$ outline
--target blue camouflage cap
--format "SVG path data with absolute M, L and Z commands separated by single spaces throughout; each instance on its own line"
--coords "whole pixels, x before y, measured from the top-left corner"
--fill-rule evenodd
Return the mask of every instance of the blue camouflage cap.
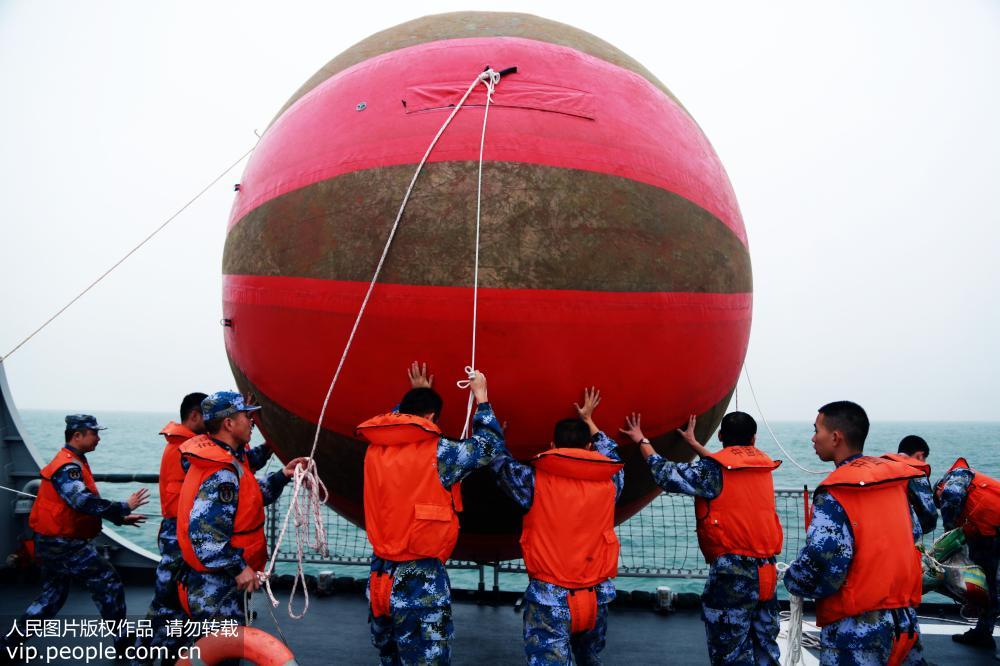
M 96 431 L 108 429 L 98 424 L 97 419 L 93 415 L 81 414 L 65 415 L 66 430 L 83 430 L 87 429 Z
M 239 412 L 252 412 L 262 408 L 258 406 L 246 406 L 242 395 L 233 391 L 220 391 L 212 394 L 202 401 L 201 406 L 204 420 L 208 421 L 231 416 Z

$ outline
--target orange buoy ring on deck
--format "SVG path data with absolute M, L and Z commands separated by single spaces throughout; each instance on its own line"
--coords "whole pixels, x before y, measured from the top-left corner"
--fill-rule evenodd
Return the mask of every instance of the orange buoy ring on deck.
M 218 634 L 206 636 L 198 640 L 195 646 L 197 653 L 191 658 L 181 660 L 177 662 L 178 666 L 211 666 L 227 659 L 244 659 L 260 666 L 298 666 L 294 656 L 288 647 L 274 636 L 256 628 L 241 626 L 231 635 Z

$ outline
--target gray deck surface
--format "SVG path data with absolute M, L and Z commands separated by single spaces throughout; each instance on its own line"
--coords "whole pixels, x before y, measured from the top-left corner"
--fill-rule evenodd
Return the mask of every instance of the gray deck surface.
M 376 664 L 378 656 L 369 641 L 366 600 L 355 592 L 322 598 L 311 596 L 309 611 L 303 620 L 289 619 L 286 608 L 288 591 L 280 591 L 277 595 L 283 604 L 273 612 L 299 664 Z M 620 664 L 708 664 L 704 631 L 697 611 L 686 611 L 665 615 L 638 609 L 612 609 L 603 661 L 610 666 Z M 520 615 L 510 604 L 498 606 L 457 601 L 454 605 L 455 638 L 453 644 L 453 663 L 458 664 L 523 664 Z M 991 652 L 973 650 L 954 643 L 947 634 L 925 632 L 925 655 L 932 664 L 997 664 Z M 10 617 L 20 614 L 38 592 L 37 585 L 5 584 L 0 601 L 0 616 L 6 624 L 3 631 L 9 630 Z M 81 588 L 74 588 L 61 614 L 94 617 L 95 610 L 87 592 Z M 127 602 L 131 616 L 143 616 L 153 590 L 149 585 L 132 585 L 127 587 Z M 255 626 L 277 635 L 265 595 L 256 595 L 252 604 L 258 615 Z M 33 639 L 30 644 L 43 648 L 48 645 L 68 644 L 67 639 Z M 951 630 L 946 621 L 921 621 L 938 632 Z M 957 632 L 966 629 L 955 625 Z

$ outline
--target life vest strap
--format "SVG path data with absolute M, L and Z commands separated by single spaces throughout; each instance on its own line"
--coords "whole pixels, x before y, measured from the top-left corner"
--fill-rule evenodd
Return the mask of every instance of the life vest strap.
M 592 587 L 578 590 L 570 590 L 567 597 L 571 618 L 571 634 L 575 634 L 593 630 L 596 626 L 597 614 L 596 590 Z
M 374 571 L 370 574 L 369 585 L 369 596 L 371 613 L 374 618 L 384 617 L 390 615 L 390 602 L 392 586 L 394 578 L 391 574 L 381 571 Z
M 767 562 L 758 566 L 759 601 L 763 602 L 771 600 L 776 595 L 777 575 L 776 565 L 771 562 Z
M 190 608 L 187 587 L 182 579 L 178 579 L 176 583 L 178 598 L 181 608 L 188 617 L 193 617 Z
M 918 635 L 912 625 L 906 633 L 902 633 L 900 625 L 899 609 L 891 609 L 891 613 L 894 623 L 894 638 L 891 651 L 887 662 L 887 666 L 900 666 L 915 645 L 918 639 Z

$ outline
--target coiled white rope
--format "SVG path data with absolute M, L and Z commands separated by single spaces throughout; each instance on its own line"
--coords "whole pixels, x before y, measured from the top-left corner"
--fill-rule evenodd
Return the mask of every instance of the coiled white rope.
M 815 649 L 819 648 L 819 641 L 811 636 L 804 635 L 803 630 L 804 602 L 803 598 L 795 595 L 789 595 L 789 611 L 783 611 L 779 613 L 780 618 L 788 623 L 787 632 L 778 635 L 785 638 L 788 649 L 785 656 L 784 666 L 792 666 L 802 662 L 802 650 L 803 646 Z M 776 566 L 779 580 L 783 578 L 790 565 L 784 562 L 777 562 Z
M 804 606 L 803 599 L 795 595 L 791 595 L 789 600 L 788 627 L 786 642 L 788 649 L 785 657 L 784 666 L 792 666 L 801 662 L 802 642 L 802 622 Z
M 288 603 L 288 614 L 295 619 L 301 619 L 308 610 L 309 598 L 303 567 L 303 543 L 313 536 L 312 548 L 324 556 L 328 554 L 322 510 L 328 496 L 328 491 L 319 476 L 314 456 L 331 396 L 343 367 L 399 226 L 401 218 L 423 167 L 437 143 L 476 86 L 482 83 L 487 87 L 487 113 L 491 94 L 501 76 L 491 68 L 487 69 L 475 78 L 435 135 L 420 161 L 409 184 L 358 312 L 323 402 L 317 423 L 312 446 L 306 466 L 296 465 L 292 498 L 265 572 L 258 574 L 274 607 L 280 604 L 273 594 L 270 584 L 279 551 L 286 534 L 290 517 L 295 514 L 297 554 L 297 569 Z M 477 200 L 477 233 L 474 296 L 474 318 L 476 308 L 478 276 L 479 204 Z M 303 608 L 299 615 L 293 609 L 293 599 L 300 585 L 304 596 Z M 299 496 L 304 490 L 306 494 L 305 504 L 300 503 Z M 482 144 L 480 154 L 480 186 L 481 190 Z M 475 318 L 473 332 L 473 355 L 475 351 Z
M 768 422 L 761 409 L 747 369 L 746 364 L 743 365 L 743 371 L 750 389 L 753 400 L 758 412 L 768 431 L 779 448 L 792 463 L 801 470 L 807 473 L 819 475 L 825 475 L 830 473 L 827 471 L 817 471 L 805 467 L 796 461 L 794 457 L 787 451 L 773 431 Z
M 281 544 L 285 538 L 290 518 L 294 515 L 296 550 L 296 572 L 288 603 L 288 615 L 295 619 L 301 619 L 308 610 L 309 598 L 303 565 L 304 555 L 304 544 L 309 544 L 314 551 L 325 557 L 329 555 L 323 512 L 323 508 L 328 497 L 328 490 L 319 478 L 314 457 L 315 445 L 305 466 L 298 464 L 293 473 L 293 488 L 289 508 L 285 515 L 280 533 L 273 547 L 272 555 L 265 572 L 258 573 L 258 578 L 264 586 L 272 607 L 277 607 L 279 602 L 273 593 L 270 583 Z M 293 608 L 293 601 L 300 584 L 304 595 L 304 603 L 301 613 L 296 613 Z
M 784 635 L 788 649 L 785 657 L 784 666 L 793 666 L 802 662 L 802 647 L 820 649 L 820 643 L 815 637 L 804 634 L 803 629 L 804 599 L 795 595 L 789 595 L 789 611 L 780 613 L 781 618 L 788 621 L 788 633 Z

